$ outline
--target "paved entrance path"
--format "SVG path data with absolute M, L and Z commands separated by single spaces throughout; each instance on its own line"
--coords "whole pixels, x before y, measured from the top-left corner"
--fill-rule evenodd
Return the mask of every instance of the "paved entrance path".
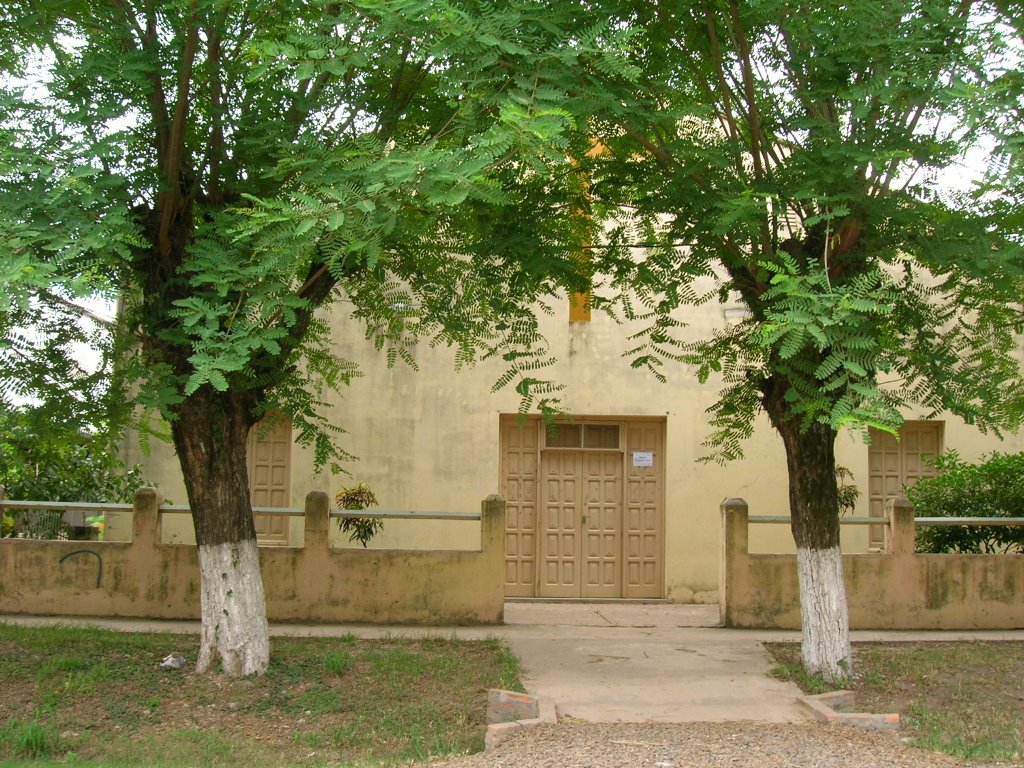
M 769 660 L 757 634 L 717 628 L 718 607 L 668 604 L 507 602 L 505 627 L 501 633 L 523 662 L 525 686 L 530 693 L 554 700 L 559 716 L 594 722 L 636 721 L 675 722 L 755 720 L 765 722 L 797 722 L 807 717 L 796 704 L 797 686 L 768 678 Z

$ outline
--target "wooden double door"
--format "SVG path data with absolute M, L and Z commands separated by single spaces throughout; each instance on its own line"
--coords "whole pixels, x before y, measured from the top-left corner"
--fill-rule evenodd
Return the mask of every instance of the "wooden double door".
M 579 420 L 562 426 L 556 433 L 548 432 L 539 418 L 522 423 L 516 416 L 501 419 L 502 491 L 507 503 L 506 554 L 506 595 L 575 598 L 661 597 L 663 593 L 663 533 L 664 421 L 647 419 Z

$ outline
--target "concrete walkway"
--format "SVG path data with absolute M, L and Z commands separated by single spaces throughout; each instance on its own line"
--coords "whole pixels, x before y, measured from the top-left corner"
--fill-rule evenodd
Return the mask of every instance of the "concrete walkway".
M 769 661 L 758 636 L 751 633 L 718 628 L 718 606 L 659 604 L 601 603 L 511 603 L 506 604 L 506 626 L 502 634 L 523 662 L 525 686 L 530 693 L 554 700 L 560 717 L 597 722 L 631 721 L 676 722 L 753 720 L 767 722 L 793 722 L 807 718 L 796 703 L 797 687 L 768 677 Z

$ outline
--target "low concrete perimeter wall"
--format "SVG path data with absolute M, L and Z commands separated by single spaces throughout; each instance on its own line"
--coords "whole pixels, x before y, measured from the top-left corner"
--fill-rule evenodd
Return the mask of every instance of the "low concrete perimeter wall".
M 1010 629 L 1024 627 L 1024 555 L 984 555 L 918 554 L 914 552 L 915 530 L 913 506 L 903 499 L 890 504 L 885 553 L 843 555 L 843 561 L 851 629 Z M 800 606 L 795 555 L 748 554 L 748 506 L 742 499 L 728 499 L 722 504 L 721 617 L 724 625 L 734 627 L 795 629 L 800 627 Z
M 333 549 L 329 547 L 329 497 L 323 492 L 310 492 L 305 503 L 305 546 L 260 548 L 261 569 L 270 621 L 414 624 L 500 624 L 503 620 L 505 503 L 495 495 L 482 502 L 480 551 L 420 551 Z M 135 498 L 131 542 L 38 541 L 0 538 L 0 613 L 195 619 L 200 615 L 199 569 L 194 545 L 160 545 L 160 496 L 152 489 L 142 489 Z

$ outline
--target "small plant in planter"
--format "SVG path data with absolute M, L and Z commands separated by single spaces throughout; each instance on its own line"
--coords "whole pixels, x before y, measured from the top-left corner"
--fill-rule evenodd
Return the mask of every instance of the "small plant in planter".
M 847 484 L 847 480 L 852 481 L 854 478 L 853 473 L 847 468 L 838 464 L 835 468 L 835 475 L 837 482 L 837 489 L 839 505 L 841 514 L 845 514 L 853 511 L 860 496 L 860 491 L 858 487 L 852 484 Z
M 378 501 L 372 490 L 362 482 L 350 487 L 342 487 L 335 497 L 335 503 L 340 510 L 360 510 L 378 506 Z M 364 548 L 383 526 L 383 522 L 380 518 L 358 517 L 344 517 L 338 519 L 339 530 L 349 534 L 349 541 L 359 541 Z

